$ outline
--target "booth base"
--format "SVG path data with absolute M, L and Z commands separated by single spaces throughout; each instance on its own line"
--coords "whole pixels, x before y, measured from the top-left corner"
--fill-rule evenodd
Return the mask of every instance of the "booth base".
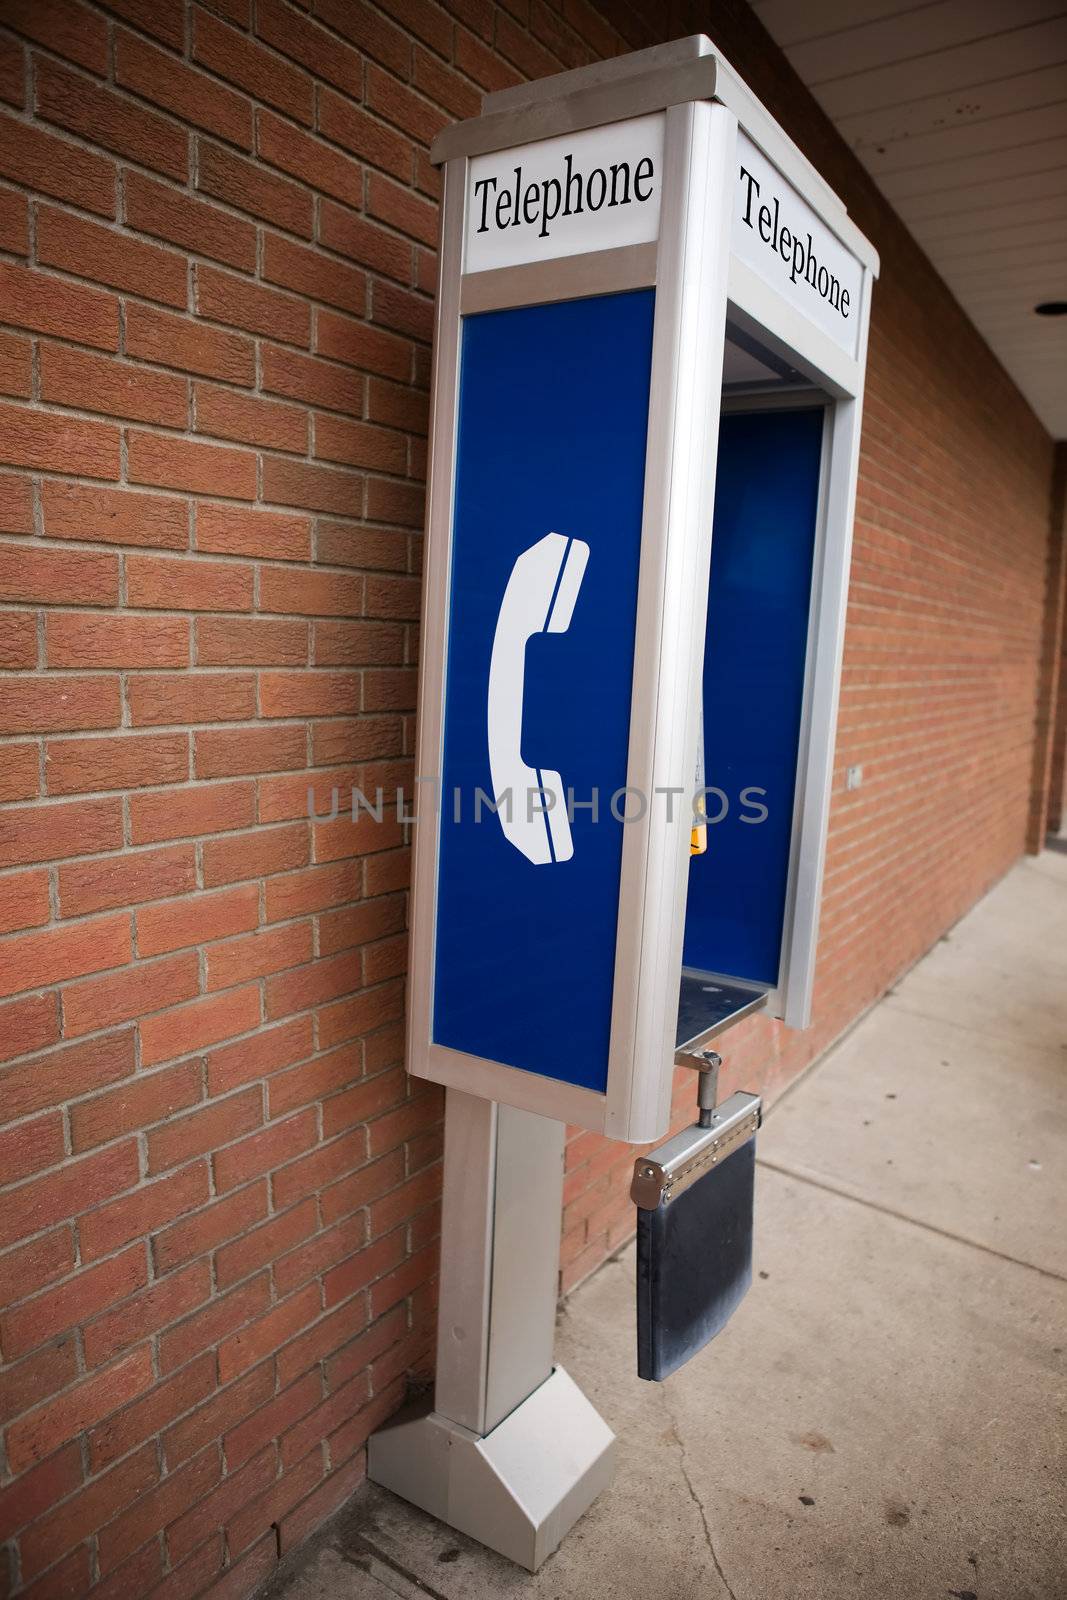
M 615 1436 L 565 1371 L 560 1367 L 484 1438 L 432 1411 L 403 1411 L 369 1439 L 368 1478 L 532 1572 L 556 1549 L 568 1531 L 614 1477 Z

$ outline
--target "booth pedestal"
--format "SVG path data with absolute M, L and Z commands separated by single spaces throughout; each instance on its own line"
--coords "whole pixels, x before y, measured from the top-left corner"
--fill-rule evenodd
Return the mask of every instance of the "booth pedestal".
M 403 1411 L 369 1440 L 368 1477 L 434 1516 L 534 1572 L 614 1475 L 614 1435 L 564 1370 L 553 1365 L 563 1167 L 564 1124 L 449 1089 L 446 1104 L 440 1300 L 434 1407 Z

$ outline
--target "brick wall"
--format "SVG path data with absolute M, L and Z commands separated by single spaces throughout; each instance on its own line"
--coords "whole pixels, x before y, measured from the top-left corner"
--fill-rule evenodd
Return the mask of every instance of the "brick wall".
M 834 804 L 815 1029 L 800 1039 L 759 1021 L 730 1036 L 728 1081 L 779 1088 L 1006 869 L 1025 843 L 1044 614 L 1050 445 L 1023 403 L 742 4 L 592 8 L 582 0 L 380 0 L 244 0 L 0 0 L 0 801 L 0 1336 L 0 1596 L 244 1596 L 362 1477 L 364 1437 L 428 1363 L 436 1255 L 440 1098 L 403 1079 L 401 1025 L 407 855 L 398 821 L 308 821 L 308 782 L 325 816 L 333 787 L 394 785 L 409 773 L 437 184 L 425 153 L 437 127 L 476 110 L 481 91 L 703 27 L 710 31 L 843 194 L 884 257 L 876 302 L 838 765 L 863 762 L 865 786 Z M 572 1284 L 629 1232 L 628 1151 L 582 1134 L 570 1142 L 563 1275 Z

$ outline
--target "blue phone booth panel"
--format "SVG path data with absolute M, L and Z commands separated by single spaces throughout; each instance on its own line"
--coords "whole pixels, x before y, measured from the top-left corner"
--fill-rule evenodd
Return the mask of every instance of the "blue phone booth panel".
M 463 325 L 445 708 L 432 1038 L 443 1046 L 600 1092 L 606 1088 L 622 851 L 622 823 L 610 812 L 610 797 L 626 782 L 654 311 L 653 289 L 469 316 Z M 540 784 L 560 797 L 549 818 L 528 810 L 528 794 Z M 510 814 L 478 810 L 478 796 L 510 791 Z
M 808 633 L 824 412 L 820 409 L 738 413 L 723 417 L 720 431 L 703 688 L 705 778 L 709 824 L 707 852 L 691 859 L 683 959 L 685 966 L 772 986 L 778 981 L 793 818 Z

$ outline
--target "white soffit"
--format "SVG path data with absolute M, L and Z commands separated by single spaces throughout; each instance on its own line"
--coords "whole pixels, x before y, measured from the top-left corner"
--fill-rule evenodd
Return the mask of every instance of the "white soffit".
M 1067 437 L 1067 319 L 1036 316 L 1035 304 L 1067 300 L 1067 5 L 1064 0 L 936 0 L 908 5 L 899 0 L 750 0 L 754 10 L 937 268 L 953 293 L 1055 439 Z

